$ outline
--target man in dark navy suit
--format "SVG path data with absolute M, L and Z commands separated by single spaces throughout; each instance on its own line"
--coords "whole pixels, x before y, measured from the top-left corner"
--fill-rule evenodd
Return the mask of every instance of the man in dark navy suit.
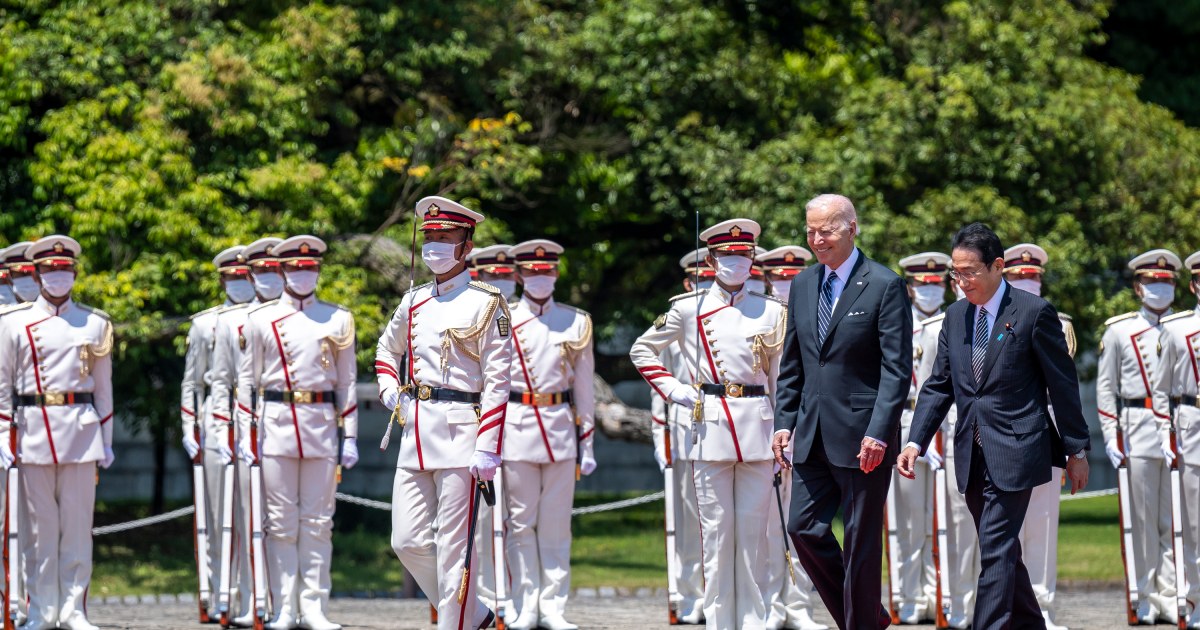
M 953 444 L 959 492 L 964 493 L 979 535 L 981 566 L 973 627 L 979 630 L 1010 628 L 1046 628 L 1022 558 L 1018 538 L 1033 488 L 1051 479 L 1051 466 L 1065 467 L 1073 493 L 1087 486 L 1089 433 L 1081 411 L 1076 371 L 1056 311 L 1046 300 L 1012 287 L 1003 280 L 1004 250 L 998 237 L 984 224 L 974 223 L 961 229 L 953 240 L 951 276 L 967 297 L 948 308 L 940 336 L 934 369 L 919 395 L 908 443 L 897 460 L 899 473 L 912 479 L 914 462 L 927 448 L 952 404 L 957 404 L 958 417 Z M 1051 403 L 1056 416 L 1052 423 L 1048 408 Z
M 793 490 L 788 529 L 801 562 L 839 628 L 861 630 L 887 627 L 891 619 L 880 603 L 884 508 L 891 476 L 890 463 L 900 447 L 900 415 L 908 396 L 912 367 L 912 311 L 904 280 L 887 268 L 871 260 L 855 247 L 857 216 L 852 202 L 842 195 L 820 195 L 806 205 L 807 241 L 819 263 L 794 279 L 789 296 L 787 325 L 776 390 L 774 453 L 780 467 L 793 469 Z M 844 517 L 846 550 L 844 556 L 830 526 L 840 506 Z M 785 454 L 794 433 L 794 467 Z

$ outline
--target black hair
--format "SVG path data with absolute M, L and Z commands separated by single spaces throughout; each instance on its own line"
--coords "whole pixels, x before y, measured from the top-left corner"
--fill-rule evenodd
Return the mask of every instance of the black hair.
M 998 236 L 986 224 L 975 222 L 961 228 L 955 235 L 952 241 L 951 250 L 960 249 L 967 249 L 976 252 L 985 265 L 990 265 L 998 258 L 1004 258 L 1004 248 Z

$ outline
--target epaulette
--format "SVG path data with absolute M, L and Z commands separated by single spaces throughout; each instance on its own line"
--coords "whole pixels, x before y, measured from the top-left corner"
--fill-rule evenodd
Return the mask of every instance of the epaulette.
M 1161 324 L 1184 318 L 1190 317 L 1194 314 L 1194 310 L 1187 310 L 1178 312 L 1168 316 L 1160 319 L 1159 322 Z
M 190 316 L 189 319 L 193 320 L 208 314 L 217 312 L 227 307 L 224 304 L 220 305 L 214 306 L 196 313 Z
M 268 306 L 274 305 L 278 302 L 278 298 L 276 299 L 267 301 L 262 303 L 248 312 L 247 315 L 251 315 L 256 312 Z
M 503 292 L 499 288 L 478 280 L 468 282 L 468 286 L 480 290 L 484 291 L 493 295 L 502 296 Z
M 1062 320 L 1067 321 L 1069 322 L 1074 320 L 1071 316 L 1064 313 L 1058 312 L 1058 317 Z
M 1134 311 L 1112 317 L 1105 321 L 1103 325 L 1107 327 L 1117 322 L 1136 317 L 1138 311 Z
M 786 302 L 782 300 L 777 297 L 754 291 L 748 291 L 749 294 L 764 298 L 768 300 L 773 301 L 782 305 L 786 306 Z
M 108 321 L 112 322 L 112 317 L 107 313 L 101 309 L 89 306 L 79 305 L 77 302 L 77 305 L 83 310 L 88 311 L 95 314 Z
M 925 319 L 918 323 L 922 326 L 924 326 L 935 323 L 942 320 L 946 317 L 946 313 L 943 312 Z
M 590 313 L 580 308 L 573 306 L 560 303 L 556 303 L 560 306 L 566 309 L 577 312 L 587 317 L 590 317 Z
M 230 305 L 222 308 L 218 313 L 218 315 L 227 313 L 246 308 L 247 308 L 251 305 L 248 301 L 247 303 L 243 303 Z
M 685 298 L 697 296 L 707 291 L 706 289 L 700 289 L 688 293 L 680 294 L 670 298 L 669 302 L 674 302 Z
M 21 304 L 7 305 L 0 308 L 0 317 L 12 313 L 32 307 L 35 302 L 26 302 Z

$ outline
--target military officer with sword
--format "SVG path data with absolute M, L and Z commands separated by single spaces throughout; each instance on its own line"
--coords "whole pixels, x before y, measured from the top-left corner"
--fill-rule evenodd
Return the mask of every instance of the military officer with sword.
M 247 346 L 239 364 L 237 388 L 240 426 L 257 420 L 262 432 L 261 444 L 252 444 L 248 434 L 238 445 L 239 455 L 250 462 L 260 446 L 267 559 L 267 574 L 274 611 L 268 628 L 285 629 L 299 625 L 310 630 L 337 630 L 341 626 L 327 619 L 335 488 L 343 468 L 350 468 L 358 461 L 355 338 L 354 316 L 345 308 L 319 300 L 315 295 L 325 244 L 320 238 L 306 235 L 288 238 L 272 248 L 283 270 L 285 289 L 279 300 L 251 309 L 245 331 Z M 260 406 L 251 408 L 251 392 L 259 392 Z
M 501 461 L 512 357 L 512 321 L 502 292 L 492 286 L 470 280 L 468 265 L 476 225 L 484 219 L 483 215 L 447 198 L 430 196 L 416 203 L 416 221 L 425 238 L 421 256 L 435 280 L 407 292 L 377 344 L 375 365 L 381 400 L 400 424 L 400 451 L 393 488 L 392 548 L 426 594 L 437 604 L 439 629 L 484 628 L 496 617 L 478 597 L 469 578 L 477 558 L 467 555 L 470 524 L 477 515 L 475 488 L 479 481 L 491 481 Z M 407 377 L 399 377 L 402 363 Z

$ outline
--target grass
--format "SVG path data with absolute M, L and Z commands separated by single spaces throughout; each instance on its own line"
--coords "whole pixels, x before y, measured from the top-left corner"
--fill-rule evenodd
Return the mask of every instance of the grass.
M 661 501 L 614 511 L 579 516 L 573 520 L 572 583 L 575 587 L 615 586 L 632 588 L 665 586 L 665 559 Z M 92 596 L 195 592 L 191 519 L 183 518 L 151 527 L 95 538 Z M 334 534 L 333 588 L 338 593 L 391 592 L 401 589 L 403 570 L 389 546 L 390 518 L 388 513 L 339 503 Z M 1116 496 L 1107 496 L 1063 503 L 1060 517 L 1059 556 L 1059 578 L 1061 582 L 1119 582 L 1121 575 Z M 98 503 L 95 524 L 102 525 L 148 516 L 147 506 L 127 503 Z M 576 498 L 576 506 L 594 505 L 637 494 L 580 494 Z

